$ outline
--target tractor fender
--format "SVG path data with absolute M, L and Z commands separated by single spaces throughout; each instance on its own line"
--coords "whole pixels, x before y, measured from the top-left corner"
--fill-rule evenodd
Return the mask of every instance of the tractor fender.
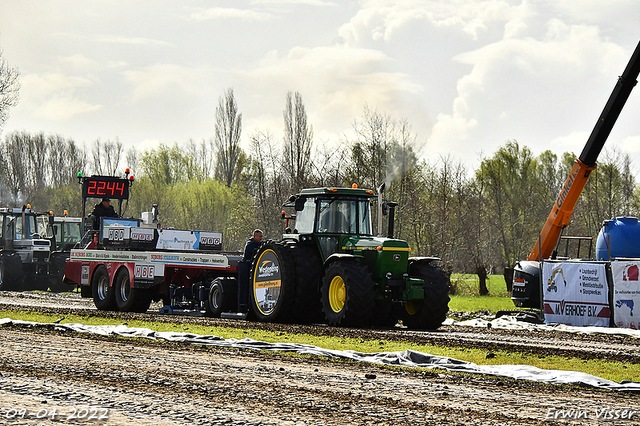
M 348 260 L 355 261 L 360 259 L 364 259 L 364 256 L 360 255 L 356 255 L 345 253 L 335 253 L 331 255 L 324 261 L 324 265 L 323 266 L 325 270 L 331 263 L 332 263 L 339 260 Z
M 415 263 L 420 263 L 424 262 L 428 264 L 429 264 L 436 261 L 441 261 L 441 259 L 437 257 L 409 257 L 409 259 L 408 260 L 410 264 Z

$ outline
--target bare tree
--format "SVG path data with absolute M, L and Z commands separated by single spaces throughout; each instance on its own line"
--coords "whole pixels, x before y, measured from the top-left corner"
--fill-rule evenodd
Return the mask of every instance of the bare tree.
M 25 175 L 25 186 L 24 191 L 26 196 L 30 200 L 37 194 L 42 191 L 47 184 L 46 179 L 50 165 L 47 161 L 49 145 L 43 132 L 25 136 L 27 152 L 26 151 L 28 168 L 24 171 Z
M 4 160 L 5 169 L 3 174 L 4 182 L 11 198 L 11 203 L 16 207 L 20 202 L 22 192 L 25 186 L 25 171 L 27 167 L 27 159 L 26 155 L 28 134 L 25 132 L 13 132 L 5 138 L 5 142 L 2 146 L 2 156 Z
M 238 112 L 236 101 L 234 95 L 233 88 L 228 88 L 224 95 L 219 98 L 219 104 L 216 109 L 215 122 L 215 143 L 217 150 L 217 166 L 216 173 L 218 177 L 222 179 L 229 188 L 236 177 L 236 169 L 241 153 L 239 143 L 242 127 L 242 114 Z
M 290 181 L 292 189 L 297 191 L 305 187 L 310 178 L 310 174 L 312 170 L 311 157 L 313 134 L 312 126 L 309 126 L 307 122 L 307 116 L 301 96 L 298 91 L 294 94 L 288 91 L 286 99 L 286 106 L 283 113 L 285 126 L 284 143 L 284 168 Z
M 395 123 L 388 115 L 379 113 L 376 109 L 372 111 L 366 104 L 362 122 L 357 121 L 353 123 L 356 139 L 351 145 L 351 164 L 347 177 L 365 187 L 374 188 L 386 181 L 388 150 L 395 136 Z
M 256 215 L 258 222 L 265 232 L 265 235 L 275 235 L 280 227 L 281 221 L 278 214 L 283 201 L 288 196 L 284 177 L 280 168 L 282 156 L 273 140 L 272 135 L 267 131 L 256 131 L 251 137 L 251 153 L 252 157 L 251 168 L 253 181 L 247 186 L 253 189 L 253 193 Z
M 314 159 L 311 163 L 315 171 L 313 175 L 314 180 L 311 184 L 318 187 L 327 186 L 339 186 L 344 185 L 344 165 L 347 161 L 349 153 L 345 143 L 338 143 L 337 146 L 331 146 L 326 142 L 322 142 L 314 155 Z
M 116 141 L 107 141 L 103 143 L 98 138 L 93 144 L 93 149 L 92 153 L 93 157 L 93 170 L 94 174 L 108 176 L 114 176 L 116 175 L 123 151 L 123 144 L 116 137 Z
M 132 146 L 127 150 L 125 159 L 126 161 L 127 167 L 129 168 L 132 175 L 135 176 L 137 171 L 138 161 L 137 151 L 135 147 Z
M 9 116 L 9 109 L 18 104 L 19 98 L 20 83 L 19 80 L 19 69 L 10 67 L 3 55 L 3 52 L 0 48 L 0 129 L 2 128 Z

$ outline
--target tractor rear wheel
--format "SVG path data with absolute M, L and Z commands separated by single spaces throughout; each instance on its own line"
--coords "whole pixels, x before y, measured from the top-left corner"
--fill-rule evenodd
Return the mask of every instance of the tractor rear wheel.
M 296 322 L 303 323 L 314 323 L 321 322 L 323 318 L 320 286 L 321 288 L 322 263 L 318 251 L 315 247 L 296 245 L 290 246 L 292 252 L 296 271 L 296 288 L 292 314 Z
M 285 244 L 271 241 L 267 241 L 260 249 L 253 260 L 250 276 L 250 305 L 258 321 L 269 322 L 292 322 L 292 311 L 296 289 L 296 277 L 295 266 L 292 253 Z
M 143 313 L 147 311 L 151 302 L 150 292 L 146 289 L 137 288 L 133 288 L 132 289 L 128 270 L 125 268 L 121 268 L 116 275 L 114 286 L 115 288 L 115 299 L 118 310 L 124 312 L 136 312 Z
M 95 305 L 98 310 L 115 310 L 116 306 L 114 292 L 114 288 L 110 286 L 109 278 L 109 274 L 104 266 L 98 266 L 93 273 L 91 288 L 93 300 Z
M 360 327 L 371 325 L 374 312 L 374 282 L 370 273 L 366 266 L 357 263 L 353 261 L 344 261 L 338 260 L 329 264 L 324 273 L 321 295 L 323 310 L 326 320 L 332 325 Z
M 23 280 L 22 262 L 20 256 L 15 253 L 2 253 L 0 256 L 0 290 L 9 291 L 20 290 Z
M 414 278 L 424 279 L 424 298 L 421 300 L 411 300 L 403 303 L 398 309 L 398 318 L 409 328 L 433 330 L 439 329 L 446 317 L 448 311 L 449 293 L 449 279 L 441 268 L 425 262 L 416 262 L 409 265 L 409 275 Z

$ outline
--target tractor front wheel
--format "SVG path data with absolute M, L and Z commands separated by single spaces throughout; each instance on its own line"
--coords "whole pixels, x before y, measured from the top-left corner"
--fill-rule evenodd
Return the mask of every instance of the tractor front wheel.
M 353 261 L 336 261 L 329 264 L 324 274 L 321 295 L 323 310 L 326 320 L 332 325 L 360 327 L 371 325 L 374 311 L 374 282 L 370 273 L 366 267 Z
M 23 271 L 22 262 L 20 256 L 15 253 L 0 253 L 0 290 L 6 291 L 13 290 L 21 290 L 21 286 L 23 281 Z
M 441 268 L 425 262 L 417 262 L 409 265 L 409 273 L 411 277 L 423 279 L 424 298 L 421 300 L 410 300 L 403 303 L 398 309 L 398 319 L 402 320 L 403 324 L 409 328 L 420 329 L 434 330 L 438 329 L 446 318 L 448 310 L 449 294 L 449 279 Z

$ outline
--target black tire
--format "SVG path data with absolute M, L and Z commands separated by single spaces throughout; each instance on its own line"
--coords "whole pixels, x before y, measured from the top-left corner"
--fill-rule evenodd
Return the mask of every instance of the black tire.
M 338 260 L 329 264 L 324 273 L 321 299 L 325 318 L 331 325 L 361 327 L 371 325 L 373 321 L 375 284 L 367 267 L 359 264 L 354 261 L 344 261 Z
M 65 273 L 66 260 L 69 256 L 69 253 L 65 252 L 55 252 L 50 255 L 49 284 L 49 288 L 52 292 L 56 293 L 70 291 L 74 288 L 72 285 L 66 284 L 62 281 Z
M 250 304 L 257 320 L 264 322 L 291 322 L 296 286 L 295 266 L 292 253 L 283 243 L 267 241 L 260 249 L 253 261 L 250 273 Z
M 122 267 L 117 273 L 114 281 L 115 295 L 115 300 L 117 309 L 122 312 L 136 312 L 143 313 L 147 311 L 151 302 L 150 292 L 146 289 L 134 288 L 131 287 L 130 277 L 127 268 Z
M 403 303 L 398 309 L 398 319 L 402 320 L 403 324 L 409 328 L 430 330 L 434 330 L 438 329 L 446 318 L 448 310 L 450 280 L 441 268 L 426 262 L 417 262 L 409 264 L 409 275 L 415 278 L 424 279 L 424 300 L 413 300 Z
M 296 270 L 296 288 L 292 316 L 297 323 L 315 323 L 323 321 L 323 317 L 321 295 L 322 262 L 317 248 L 294 244 L 290 246 L 294 261 Z
M 211 284 L 209 291 L 207 300 L 205 300 L 204 305 L 206 315 L 212 317 L 219 318 L 223 312 L 231 312 L 236 306 L 237 302 L 237 298 L 231 288 L 224 288 L 225 285 L 233 288 L 233 283 L 231 279 L 226 279 L 216 278 Z M 236 288 L 236 294 L 237 292 L 237 286 Z
M 2 253 L 0 256 L 0 290 L 7 291 L 13 291 L 22 290 L 22 286 L 24 277 L 23 272 L 22 261 L 19 255 L 15 253 Z
M 110 286 L 109 274 L 104 266 L 98 266 L 93 273 L 91 283 L 91 288 L 93 300 L 95 305 L 98 310 L 111 311 L 115 310 L 116 308 L 114 287 Z

